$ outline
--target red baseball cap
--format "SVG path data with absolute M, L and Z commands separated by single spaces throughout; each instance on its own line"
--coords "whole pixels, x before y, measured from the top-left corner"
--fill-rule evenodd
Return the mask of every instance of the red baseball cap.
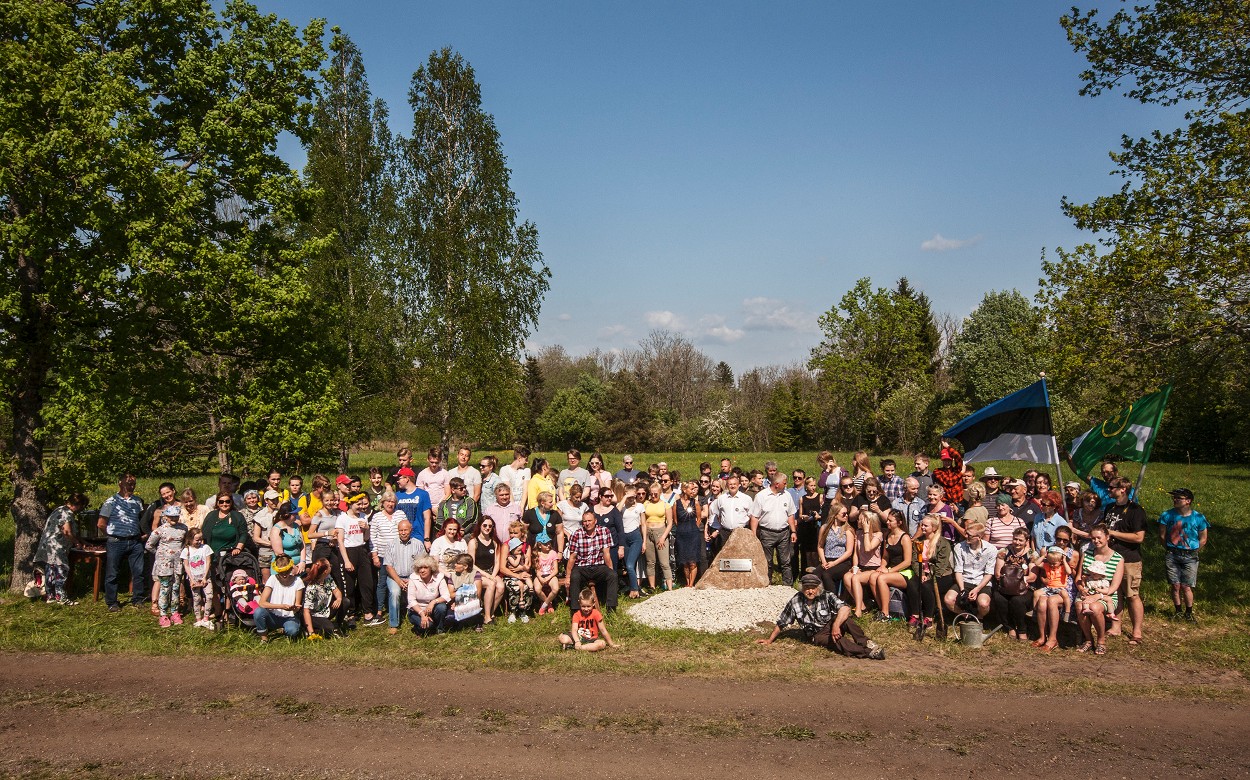
M 396 473 L 397 477 L 401 476 L 415 479 L 416 475 L 414 471 L 411 468 L 406 467 L 399 469 Z

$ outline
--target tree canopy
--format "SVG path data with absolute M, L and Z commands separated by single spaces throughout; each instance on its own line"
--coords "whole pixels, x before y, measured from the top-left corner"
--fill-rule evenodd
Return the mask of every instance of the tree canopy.
M 6 3 L 0 6 L 0 131 L 0 330 L 0 383 L 12 420 L 10 451 L 15 459 L 13 512 L 17 523 L 14 587 L 24 585 L 44 509 L 45 446 L 49 423 L 82 443 L 123 445 L 133 440 L 125 421 L 129 404 L 86 403 L 78 415 L 76 399 L 139 397 L 199 381 L 178 371 L 190 361 L 253 352 L 272 356 L 307 296 L 290 227 L 304 205 L 299 177 L 274 153 L 279 133 L 306 136 L 315 74 L 322 57 L 320 21 L 303 32 L 242 2 L 229 2 L 218 14 L 207 1 L 173 0 L 156 4 L 119 0 L 108 3 Z M 102 422 L 123 427 L 109 431 L 82 431 L 82 426 Z M 128 450 L 111 465 L 116 468 L 143 454 Z

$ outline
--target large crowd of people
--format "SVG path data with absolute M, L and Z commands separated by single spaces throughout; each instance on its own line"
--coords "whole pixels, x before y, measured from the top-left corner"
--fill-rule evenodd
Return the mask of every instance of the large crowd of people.
M 891 458 L 873 464 L 862 450 L 843 468 L 829 451 L 820 453 L 814 470 L 743 469 L 727 458 L 684 476 L 661 461 L 639 470 L 629 455 L 613 473 L 600 454 L 569 450 L 562 469 L 518 446 L 507 465 L 460 447 L 453 465 L 434 447 L 418 470 L 408 447 L 399 449 L 395 469 L 308 479 L 275 471 L 253 484 L 222 473 L 216 492 L 201 503 L 194 491 L 164 482 L 150 504 L 135 496 L 135 476 L 125 473 L 98 511 L 98 533 L 105 549 L 104 594 L 109 611 L 120 611 L 119 578 L 124 565 L 130 572 L 132 606 L 148 606 L 161 627 L 246 625 L 265 641 L 276 634 L 317 639 L 373 625 L 397 634 L 405 623 L 417 634 L 488 629 L 498 620 L 527 622 L 568 602 L 572 624 L 560 642 L 586 650 L 613 646 L 600 610 L 615 611 L 622 591 L 632 600 L 661 589 L 694 585 L 735 530 L 746 528 L 760 541 L 775 582 L 800 585 L 766 644 L 793 622 L 814 642 L 855 657 L 884 657 L 853 618 L 906 621 L 915 630 L 964 615 L 1001 625 L 1007 637 L 1048 652 L 1059 646 L 1061 627 L 1076 624 L 1079 650 L 1105 653 L 1107 636 L 1124 635 L 1131 644 L 1142 643 L 1141 557 L 1149 524 L 1128 480 L 1108 461 L 1097 476 L 1057 486 L 1050 474 L 1030 469 L 1017 478 L 964 464 L 957 449 L 943 441 L 937 468 L 921 453 L 906 477 Z M 1171 490 L 1174 506 L 1156 521 L 1177 619 L 1191 620 L 1199 556 L 1209 531 L 1189 489 Z M 37 586 L 49 603 L 73 605 L 66 588 L 70 548 L 84 543 L 76 517 L 87 508 L 87 497 L 76 493 L 49 515 L 35 557 L 42 577 Z

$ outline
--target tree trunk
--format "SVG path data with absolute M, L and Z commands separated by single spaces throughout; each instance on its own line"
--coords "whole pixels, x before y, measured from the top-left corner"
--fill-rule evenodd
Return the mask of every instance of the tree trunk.
M 209 418 L 210 430 L 214 443 L 219 471 L 221 473 L 231 473 L 231 466 L 227 444 L 223 439 L 221 435 L 221 425 L 215 412 L 210 412 Z
M 440 433 L 440 445 L 442 449 L 444 461 L 449 463 L 449 458 L 448 454 L 450 443 L 450 424 L 451 404 L 450 399 L 444 398 L 441 404 L 440 411 L 440 421 L 439 425 Z
M 25 346 L 25 357 L 17 362 L 18 376 L 11 396 L 13 472 L 14 497 L 11 508 L 15 523 L 14 558 L 10 590 L 20 593 L 34 574 L 33 558 L 46 517 L 45 502 L 39 483 L 43 473 L 44 446 L 38 432 L 42 426 L 43 396 L 51 366 L 51 345 L 50 326 L 39 295 L 42 281 L 39 264 L 24 254 L 18 254 L 18 273 L 21 296 L 21 313 L 15 335 L 18 343 Z
M 348 470 L 349 462 L 350 449 L 346 442 L 342 442 L 339 447 L 339 474 L 346 474 Z

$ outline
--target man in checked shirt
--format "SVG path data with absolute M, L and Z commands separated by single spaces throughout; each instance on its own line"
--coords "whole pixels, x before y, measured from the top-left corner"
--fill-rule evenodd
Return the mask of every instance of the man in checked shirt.
M 567 543 L 570 554 L 567 566 L 567 578 L 566 587 L 571 599 L 588 583 L 594 583 L 598 592 L 607 592 L 604 604 L 609 611 L 614 611 L 617 605 L 618 579 L 616 573 L 608 564 L 612 542 L 611 533 L 607 528 L 598 525 L 598 517 L 593 511 L 588 510 L 583 513 L 580 527 L 572 534 Z

